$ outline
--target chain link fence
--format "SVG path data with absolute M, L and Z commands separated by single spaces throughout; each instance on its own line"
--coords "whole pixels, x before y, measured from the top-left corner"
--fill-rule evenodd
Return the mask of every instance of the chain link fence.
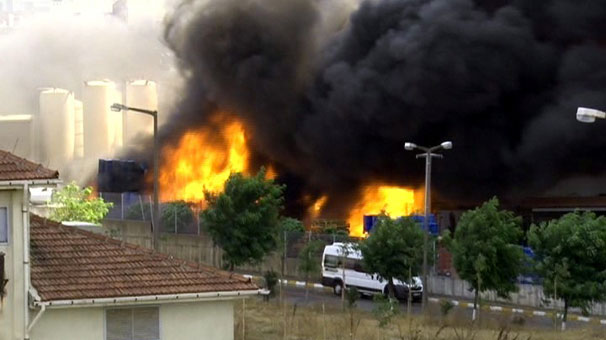
M 101 193 L 98 195 L 107 202 L 111 202 L 113 205 L 105 219 L 115 220 L 136 221 L 152 222 L 153 200 L 151 195 L 143 195 L 136 193 L 130 193 Z M 165 202 L 160 203 L 160 221 L 163 233 L 186 234 L 200 234 L 200 221 L 199 217 L 200 207 L 181 201 Z

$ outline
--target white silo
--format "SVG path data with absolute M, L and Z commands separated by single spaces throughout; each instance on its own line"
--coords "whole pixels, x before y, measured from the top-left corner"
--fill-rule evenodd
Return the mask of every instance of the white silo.
M 59 169 L 73 159 L 75 126 L 74 107 L 75 103 L 74 94 L 70 91 L 63 89 L 51 88 L 42 90 L 39 97 L 39 118 L 37 124 L 37 131 L 39 158 L 38 160 L 44 165 L 50 168 Z
M 0 149 L 13 153 L 18 156 L 32 160 L 34 159 L 33 130 L 33 117 L 30 115 L 0 115 Z
M 111 157 L 122 145 L 122 112 L 115 112 L 111 111 L 110 106 L 114 103 L 121 102 L 121 94 L 117 91 L 114 82 L 104 80 L 99 81 L 86 81 L 83 93 L 83 124 L 84 158 L 97 159 Z
M 75 128 L 74 151 L 74 158 L 79 159 L 83 157 L 84 153 L 84 143 L 83 118 L 84 120 L 83 113 L 83 105 L 82 101 L 75 100 L 74 106 Z
M 126 87 L 126 105 L 130 107 L 135 107 L 150 110 L 157 110 L 158 106 L 157 88 L 155 82 L 146 80 L 135 80 L 127 82 Z M 124 118 L 125 124 L 124 128 L 125 133 L 124 138 L 125 144 L 129 145 L 134 142 L 138 135 L 153 136 L 153 119 L 151 116 L 135 112 L 126 112 Z

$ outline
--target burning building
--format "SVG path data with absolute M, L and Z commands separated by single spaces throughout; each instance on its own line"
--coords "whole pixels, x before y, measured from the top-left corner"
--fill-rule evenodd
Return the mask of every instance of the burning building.
M 434 167 L 435 191 L 442 201 L 483 200 L 495 195 L 514 201 L 546 192 L 562 180 L 582 173 L 605 174 L 606 164 L 594 158 L 606 142 L 606 137 L 598 127 L 581 126 L 573 121 L 576 106 L 606 107 L 604 73 L 595 71 L 606 68 L 605 25 L 598 14 L 606 14 L 606 5 L 595 1 L 581 7 L 568 0 L 535 1 L 439 0 L 401 1 L 259 1 L 185 1 L 168 19 L 164 37 L 177 58 L 187 86 L 174 109 L 175 114 L 162 128 L 161 137 L 164 148 L 162 173 L 166 198 L 200 199 L 204 188 L 214 188 L 231 171 L 255 172 L 260 166 L 272 167 L 277 181 L 287 184 L 286 213 L 297 217 L 314 216 L 348 219 L 353 234 L 359 235 L 363 214 L 375 214 L 383 210 L 398 216 L 420 210 L 423 167 L 401 148 L 405 140 L 428 144 L 450 139 L 456 148 Z M 150 160 L 150 153 L 132 153 L 135 158 Z M 230 119 L 218 118 L 217 112 L 229 112 Z

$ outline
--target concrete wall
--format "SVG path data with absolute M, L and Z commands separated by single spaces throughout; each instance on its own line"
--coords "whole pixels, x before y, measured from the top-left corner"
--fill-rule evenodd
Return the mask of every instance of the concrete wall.
M 168 254 L 178 258 L 206 264 L 220 268 L 224 268 L 223 253 L 222 249 L 214 245 L 210 236 L 203 232 L 199 235 L 184 235 L 164 233 L 160 236 L 159 248 L 160 252 Z M 150 222 L 141 221 L 119 220 L 104 220 L 102 223 L 107 235 L 111 236 L 122 241 L 146 247 L 151 248 L 152 239 Z M 268 270 L 273 270 L 280 273 L 282 268 L 282 259 L 278 253 L 274 253 L 259 265 L 255 266 L 250 265 L 238 267 L 237 270 L 245 272 L 262 273 Z M 287 258 L 285 266 L 285 276 L 297 278 L 302 278 L 298 269 L 298 258 Z
M 233 301 L 210 301 L 208 302 L 171 303 L 160 305 L 159 315 L 160 321 L 160 334 L 162 340 L 193 340 L 197 339 L 230 340 L 234 339 Z M 31 333 L 31 340 L 105 340 L 105 307 L 85 308 L 73 307 L 60 309 L 47 309 Z
M 22 198 L 22 190 L 11 190 L 9 191 L 0 191 L 0 207 L 8 207 L 9 232 L 8 234 L 9 242 L 5 244 L 0 244 L 0 252 L 5 253 L 5 270 L 6 278 L 9 280 L 6 289 L 6 295 L 0 306 L 0 340 L 10 340 L 23 339 L 24 320 L 23 315 L 24 298 L 23 289 L 23 239 L 21 206 Z
M 517 305 L 543 309 L 551 309 L 555 306 L 561 310 L 564 306 L 562 301 L 553 302 L 546 298 L 543 292 L 543 287 L 539 285 L 519 284 L 517 293 L 512 293 L 509 300 L 500 298 L 493 292 L 485 292 L 480 295 L 484 302 L 494 302 L 509 303 Z M 429 285 L 426 289 L 432 294 L 446 296 L 454 298 L 474 300 L 474 292 L 470 289 L 470 285 L 465 281 L 451 277 L 437 276 L 429 276 Z M 590 313 L 593 315 L 606 315 L 606 304 L 603 303 L 599 304 L 594 304 Z M 573 309 L 570 311 L 580 313 L 580 309 Z

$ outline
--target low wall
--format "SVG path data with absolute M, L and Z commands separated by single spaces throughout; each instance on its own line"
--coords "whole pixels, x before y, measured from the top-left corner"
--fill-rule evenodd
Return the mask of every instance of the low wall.
M 206 264 L 220 268 L 224 268 L 223 253 L 221 248 L 214 245 L 210 236 L 203 232 L 198 235 L 186 235 L 166 233 L 161 234 L 159 240 L 159 251 L 181 259 L 193 261 Z M 106 234 L 122 241 L 146 247 L 151 248 L 152 242 L 151 225 L 149 221 L 120 220 L 104 220 L 102 224 Z M 282 259 L 279 254 L 275 253 L 266 258 L 263 262 L 258 265 L 249 265 L 236 268 L 236 270 L 245 272 L 261 274 L 268 270 L 272 270 L 276 272 L 280 273 L 282 268 Z M 298 258 L 286 258 L 284 274 L 287 277 L 302 279 L 298 272 Z
M 518 292 L 510 294 L 510 299 L 505 299 L 499 298 L 495 292 L 485 292 L 481 294 L 482 301 L 506 303 L 544 309 L 553 309 L 554 305 L 553 301 L 546 298 L 543 292 L 543 287 L 539 285 L 522 284 L 518 284 Z M 432 294 L 473 300 L 474 294 L 467 282 L 456 278 L 441 276 L 429 276 L 429 284 L 426 289 Z M 590 314 L 595 315 L 606 315 L 606 304 L 593 304 Z M 554 306 L 563 311 L 564 304 L 559 299 Z M 572 308 L 571 312 L 581 313 L 579 309 Z

